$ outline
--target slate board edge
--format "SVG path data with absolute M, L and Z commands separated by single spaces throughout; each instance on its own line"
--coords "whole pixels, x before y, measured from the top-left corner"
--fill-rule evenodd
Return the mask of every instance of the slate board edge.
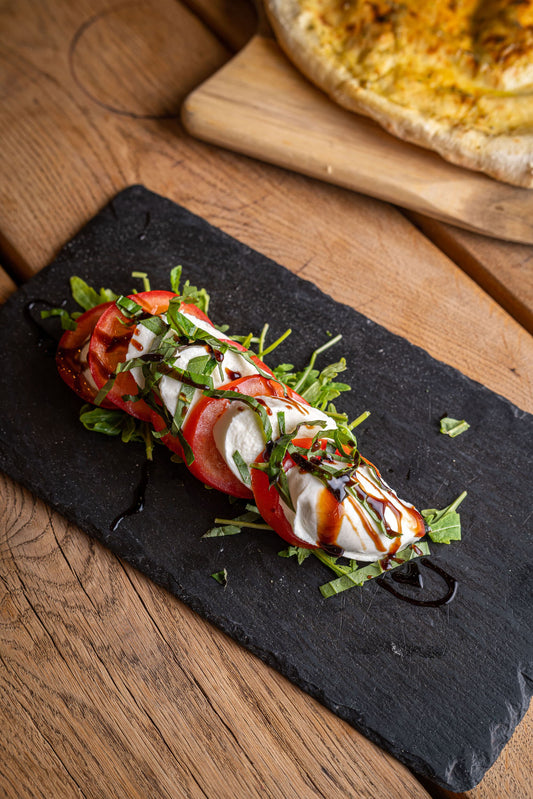
M 338 705 L 327 702 L 321 689 L 297 679 L 291 671 L 290 665 L 282 663 L 269 652 L 264 650 L 251 641 L 243 630 L 228 621 L 228 625 L 232 630 L 230 635 L 266 662 L 278 669 L 282 673 L 332 710 L 338 715 L 347 720 L 364 733 L 367 737 L 386 748 L 391 747 L 377 734 L 350 718 L 351 714 Z M 414 347 L 423 354 L 425 358 L 439 364 L 440 368 L 456 376 L 460 375 L 461 379 L 496 397 L 512 409 L 515 416 L 527 415 L 505 398 L 491 391 L 481 384 L 463 375 L 452 367 L 438 361 L 421 348 L 409 342 L 410 347 Z M 201 603 L 193 599 L 170 579 L 158 580 L 159 584 L 171 591 L 206 618 L 220 627 L 222 622 L 220 617 L 215 618 Z M 140 198 L 153 196 L 158 202 L 162 201 L 175 208 L 175 203 L 152 193 L 140 186 L 134 186 L 119 193 L 100 213 L 108 211 L 115 215 L 112 207 L 114 202 L 120 202 L 121 197 L 130 193 Z M 89 525 L 81 523 L 68 509 L 62 509 L 58 507 L 59 512 L 78 525 L 90 535 L 102 540 L 100 531 Z M 427 762 L 420 766 L 416 758 L 410 758 L 402 752 L 402 760 L 416 770 L 424 774 L 428 775 Z M 68 242 L 62 249 L 53 263 L 44 269 L 40 274 L 44 274 L 64 259 L 68 260 L 69 250 Z M 218 235 L 234 241 L 231 237 L 208 223 L 200 217 L 185 209 L 189 214 L 214 231 Z M 325 294 L 313 284 L 293 274 L 292 279 L 310 287 L 317 296 Z M 31 490 L 35 490 L 22 479 L 15 464 L 12 463 L 12 475 Z M 368 324 L 376 327 L 380 326 L 358 313 L 348 306 L 344 306 L 352 313 L 356 314 Z M 476 782 L 466 784 L 459 789 L 465 789 L 471 787 L 483 776 L 486 766 L 479 775 L 469 775 L 475 778 Z M 239 242 L 239 246 L 244 250 L 253 253 L 252 249 Z M 403 337 L 391 333 L 387 331 L 388 335 L 404 341 Z M 96 224 L 96 220 L 91 220 L 84 229 Z M 458 782 L 453 783 L 454 790 L 458 790 Z M 436 777 L 432 777 L 440 784 L 446 785 Z M 331 300 L 338 305 L 343 305 L 336 300 Z M 524 713 L 528 710 L 525 706 Z M 9 299 L 6 305 L 10 304 Z
M 165 576 L 155 577 L 155 573 L 160 573 L 160 565 L 154 560 L 144 555 L 142 568 L 138 564 L 135 558 L 126 556 L 110 541 L 103 539 L 100 530 L 95 526 L 78 519 L 75 513 L 65 506 L 56 503 L 55 510 L 67 521 L 73 524 L 88 537 L 96 540 L 118 558 L 125 561 L 155 584 L 167 591 L 197 614 L 265 663 L 350 725 L 359 733 L 381 748 L 390 756 L 396 759 L 411 771 L 415 777 L 433 781 L 442 787 L 449 789 L 449 784 L 429 768 L 429 763 L 403 750 L 401 756 L 395 754 L 399 744 L 386 738 L 354 716 L 354 708 L 335 703 L 329 700 L 324 689 L 301 678 L 296 667 L 285 658 L 278 657 L 271 651 L 263 647 L 247 634 L 242 626 L 227 617 L 222 617 L 213 613 L 199 598 L 189 593 L 168 572 Z M 47 503 L 47 499 L 26 480 L 9 456 L 4 457 L 0 448 L 0 469 L 42 501 Z M 472 779 L 457 778 L 453 784 L 455 791 L 469 790 L 478 784 L 492 763 L 480 765 L 477 771 L 472 770 L 469 775 Z M 214 590 L 225 590 L 220 586 L 214 586 Z M 506 743 L 514 728 L 512 728 L 504 742 Z
M 482 383 L 462 373 L 459 369 L 448 364 L 431 355 L 423 348 L 371 319 L 347 304 L 334 298 L 311 281 L 283 267 L 291 275 L 292 279 L 312 290 L 319 296 L 325 296 L 334 303 L 345 308 L 365 321 L 368 325 L 385 329 L 388 335 L 396 339 L 408 342 L 410 346 L 451 375 L 459 376 L 468 385 L 474 385 L 486 393 L 496 397 L 509 408 L 518 417 L 530 415 L 506 397 L 489 388 Z M 141 184 L 133 184 L 119 192 L 109 201 L 103 205 L 93 218 L 86 223 L 73 235 L 71 240 L 97 224 L 97 219 L 103 214 L 110 213 L 115 217 L 114 204 L 131 195 L 153 197 L 175 208 L 177 203 L 150 190 Z M 218 236 L 229 241 L 237 241 L 242 249 L 250 254 L 259 252 L 212 224 L 202 217 L 185 207 L 181 206 L 191 216 L 206 226 Z M 36 274 L 44 276 L 64 259 L 68 259 L 70 240 L 58 252 L 53 261 L 44 267 Z M 15 297 L 25 290 L 27 284 L 23 284 L 16 292 L 9 297 L 2 307 L 8 307 L 11 302 L 15 302 Z M 260 253 L 264 259 L 277 267 L 281 266 L 272 259 Z

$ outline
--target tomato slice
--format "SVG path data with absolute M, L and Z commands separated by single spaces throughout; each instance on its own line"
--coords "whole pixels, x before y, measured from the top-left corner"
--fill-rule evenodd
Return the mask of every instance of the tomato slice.
M 97 324 L 91 339 L 89 354 L 89 362 L 94 381 L 100 390 L 113 376 L 119 364 L 125 360 L 130 340 L 136 327 L 137 322 L 126 317 L 113 303 Z M 152 421 L 153 412 L 143 400 L 123 400 L 123 395 L 137 395 L 139 390 L 133 376 L 127 371 L 116 376 L 113 386 L 107 395 L 107 399 L 115 406 L 144 421 Z M 129 297 L 151 315 L 160 315 L 167 311 L 170 301 L 178 295 L 165 291 L 150 291 L 131 295 Z M 182 303 L 179 309 L 211 324 L 210 320 L 198 307 L 191 303 Z
M 168 433 L 159 440 L 180 457 L 185 460 L 182 446 L 178 437 Z M 151 421 L 154 428 L 158 433 L 164 430 L 167 425 L 161 415 L 153 411 Z M 273 373 L 269 367 L 265 364 L 254 354 L 250 353 L 251 359 L 262 371 L 273 377 Z M 228 382 L 217 387 L 225 389 L 229 384 L 256 377 L 255 375 L 234 378 L 232 381 L 228 374 Z M 230 339 L 221 339 L 221 343 L 228 343 L 242 352 L 247 352 L 246 348 L 239 343 Z M 188 414 L 192 413 L 193 408 Z
M 292 545 L 312 549 L 320 548 L 319 545 L 312 545 L 296 537 L 290 523 L 287 519 L 281 505 L 280 495 L 275 486 L 270 486 L 268 476 L 260 470 L 252 468 L 252 489 L 258 511 L 262 517 L 274 530 L 279 536 Z M 309 449 L 313 442 L 312 438 L 303 437 L 293 439 L 293 443 L 298 446 Z M 286 472 L 291 468 L 297 467 L 289 454 L 284 458 L 283 467 Z M 359 453 L 359 459 L 375 469 L 378 478 L 382 478 L 376 467 Z M 314 445 L 323 450 L 326 446 L 326 440 L 320 438 Z M 349 455 L 351 451 L 349 447 L 344 446 L 345 453 Z M 255 462 L 264 462 L 263 454 Z
M 252 468 L 251 472 L 252 478 L 252 490 L 256 505 L 260 514 L 267 524 L 271 526 L 278 535 L 288 543 L 292 545 L 312 549 L 318 548 L 296 537 L 290 523 L 287 519 L 281 505 L 280 495 L 274 485 L 270 486 L 268 477 L 264 472 Z M 308 438 L 294 439 L 295 444 L 304 447 L 311 447 L 312 439 Z M 288 454 L 283 463 L 285 471 L 296 465 Z M 265 462 L 262 454 L 255 462 Z
M 56 355 L 56 363 L 60 376 L 71 389 L 86 402 L 94 404 L 95 399 L 98 389 L 92 377 L 88 359 L 89 342 L 95 327 L 101 317 L 114 303 L 108 302 L 94 307 L 83 313 L 76 321 L 76 330 L 66 330 L 60 339 Z M 103 401 L 102 406 L 108 408 L 114 408 L 113 402 Z
M 230 403 L 228 399 L 212 397 L 202 397 L 191 410 L 183 428 L 183 435 L 191 447 L 194 455 L 194 462 L 189 466 L 190 472 L 205 484 L 236 497 L 249 498 L 253 496 L 252 491 L 236 478 L 227 465 L 217 449 L 213 435 L 213 427 Z M 225 390 L 236 391 L 248 396 L 256 396 L 289 397 L 307 405 L 306 401 L 291 389 L 276 381 L 259 375 L 252 375 L 229 382 L 221 387 Z

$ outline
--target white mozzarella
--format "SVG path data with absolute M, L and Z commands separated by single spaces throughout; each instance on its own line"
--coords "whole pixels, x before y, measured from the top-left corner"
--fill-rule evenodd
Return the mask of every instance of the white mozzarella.
M 235 463 L 233 455 L 237 450 L 247 466 L 254 462 L 264 449 L 266 444 L 259 415 L 243 402 L 233 401 L 215 424 L 213 430 L 214 439 L 218 450 L 235 476 L 242 482 L 241 476 Z M 324 421 L 327 425 L 323 428 L 304 425 L 300 430 L 301 436 L 312 436 L 321 429 L 334 429 L 335 422 L 326 414 L 306 404 L 283 398 L 265 396 L 256 398 L 268 409 L 273 441 L 280 437 L 278 413 L 283 412 L 285 423 L 285 433 L 293 432 L 300 423 L 308 421 Z
M 389 538 L 380 528 L 370 513 L 354 498 L 348 495 L 341 505 L 332 510 L 336 505 L 331 493 L 318 478 L 293 466 L 287 473 L 289 491 L 295 512 L 281 500 L 282 509 L 295 534 L 302 542 L 319 546 L 328 527 L 334 528 L 333 542 L 344 551 L 345 557 L 363 561 L 372 561 L 385 557 L 389 551 L 398 551 L 415 542 L 421 536 L 420 518 L 411 505 L 399 499 L 394 491 L 383 481 L 378 478 L 374 470 L 363 463 L 356 471 L 356 479 L 363 491 L 373 497 L 387 501 L 384 517 L 392 532 L 400 538 L 399 547 L 397 538 Z M 337 511 L 340 518 L 335 521 Z
M 154 333 L 141 323 L 136 326 L 130 341 L 126 355 L 126 360 L 130 360 L 150 352 L 158 346 L 159 338 Z M 225 335 L 208 322 L 198 318 L 183 311 L 183 316 L 193 323 L 199 328 L 218 339 L 222 339 Z M 144 387 L 144 379 L 141 367 L 136 367 L 131 370 L 132 376 L 140 387 Z M 167 321 L 166 314 L 161 314 L 162 321 Z
M 248 376 L 258 373 L 258 369 L 239 354 L 231 351 L 226 351 L 222 360 L 218 363 L 211 375 L 214 388 L 218 388 L 233 379 L 235 375 Z M 169 376 L 163 376 L 158 384 L 162 401 L 173 416 L 175 412 L 179 394 L 182 388 L 182 382 Z M 189 362 L 193 358 L 201 356 L 206 354 L 206 347 L 202 345 L 192 345 L 183 349 L 178 355 L 174 362 L 174 366 L 182 370 L 186 370 Z M 201 390 L 196 390 L 188 407 L 187 414 L 203 394 Z
M 215 368 L 211 376 L 214 389 L 234 379 L 259 373 L 257 367 L 239 354 L 228 350 Z M 126 360 L 139 357 L 156 349 L 160 342 L 160 337 L 158 337 L 141 323 L 135 327 L 126 355 Z M 176 410 L 178 398 L 184 384 L 179 380 L 165 375 L 160 379 L 159 386 L 162 401 L 172 416 Z M 189 346 L 179 348 L 173 364 L 176 368 L 185 371 L 190 360 L 206 354 L 208 350 L 205 344 L 194 344 Z M 219 340 L 225 338 L 225 334 L 222 333 L 209 323 L 190 314 L 182 313 L 186 318 L 193 322 L 196 326 Z M 130 370 L 133 377 L 138 386 L 144 387 L 144 379 L 141 367 L 135 367 Z M 190 410 L 200 398 L 202 394 L 200 390 L 196 390 L 187 408 L 182 420 L 182 424 Z M 162 319 L 166 322 L 166 316 L 162 314 Z

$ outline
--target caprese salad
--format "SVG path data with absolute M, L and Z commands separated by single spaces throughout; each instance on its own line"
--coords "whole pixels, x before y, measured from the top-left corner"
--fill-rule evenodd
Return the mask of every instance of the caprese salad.
M 280 537 L 295 547 L 322 551 L 335 559 L 341 556 L 364 563 L 379 561 L 380 572 L 426 551 L 421 541 L 428 531 L 427 521 L 413 505 L 399 498 L 383 479 L 377 468 L 359 453 L 352 427 L 325 399 L 318 408 L 273 371 L 246 345 L 218 329 L 197 303 L 197 292 L 179 292 L 179 272 L 173 276 L 173 291 L 148 290 L 97 303 L 80 315 L 60 339 L 56 359 L 59 375 L 87 403 L 121 411 L 151 426 L 152 434 L 183 460 L 190 472 L 205 484 L 235 497 L 253 500 L 262 518 Z

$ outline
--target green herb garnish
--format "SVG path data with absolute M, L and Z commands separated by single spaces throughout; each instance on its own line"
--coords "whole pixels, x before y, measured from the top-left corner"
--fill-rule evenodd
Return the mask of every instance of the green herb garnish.
M 249 529 L 273 531 L 271 527 L 265 523 L 258 512 L 256 507 L 250 504 L 246 504 L 246 512 L 232 519 L 216 518 L 215 523 L 216 526 L 207 531 L 201 538 L 219 537 L 238 534 L 245 528 Z
M 143 291 L 147 292 L 151 291 L 150 281 L 146 272 L 134 271 L 131 276 L 134 278 L 141 279 L 143 282 Z
M 226 567 L 224 569 L 215 573 L 211 574 L 211 577 L 224 587 L 226 588 L 228 575 Z
M 440 421 L 440 432 L 453 438 L 467 431 L 471 426 L 464 420 L 458 420 L 448 417 L 443 417 Z
M 398 552 L 392 557 L 382 559 L 348 572 L 324 585 L 320 586 L 320 590 L 323 597 L 328 598 L 355 586 L 361 586 L 366 582 L 411 560 L 429 554 L 429 547 L 426 541 L 420 541 Z
M 69 330 L 74 331 L 77 327 L 76 319 L 82 314 L 78 313 L 69 314 L 67 310 L 60 307 L 50 309 L 41 311 L 41 317 L 42 319 L 54 317 L 60 317 L 61 326 L 63 330 Z
M 74 276 L 70 278 L 70 286 L 73 299 L 86 311 L 94 307 L 117 299 L 117 295 L 109 289 L 101 288 L 98 292 L 87 284 L 84 280 L 79 277 Z
M 182 273 L 182 266 L 178 265 L 171 270 L 170 278 L 171 290 L 180 296 L 180 301 L 187 303 L 195 304 L 202 311 L 207 314 L 210 300 L 210 297 L 204 288 L 198 288 L 190 284 L 189 280 L 186 280 L 180 292 L 180 284 Z
M 237 449 L 232 456 L 235 464 L 239 472 L 240 477 L 242 481 L 246 486 L 251 487 L 251 477 L 250 470 L 243 458 Z
M 111 436 L 120 436 L 123 443 L 134 442 L 144 443 L 148 460 L 152 460 L 154 437 L 148 423 L 137 420 L 120 410 L 108 409 L 85 404 L 81 407 L 79 418 L 84 427 L 89 431 Z
M 422 510 L 421 513 L 429 528 L 428 533 L 430 539 L 436 543 L 448 544 L 452 541 L 461 540 L 461 526 L 460 517 L 456 510 L 467 495 L 467 491 L 463 491 L 454 502 L 445 508 L 440 510 L 436 509 L 430 509 Z

